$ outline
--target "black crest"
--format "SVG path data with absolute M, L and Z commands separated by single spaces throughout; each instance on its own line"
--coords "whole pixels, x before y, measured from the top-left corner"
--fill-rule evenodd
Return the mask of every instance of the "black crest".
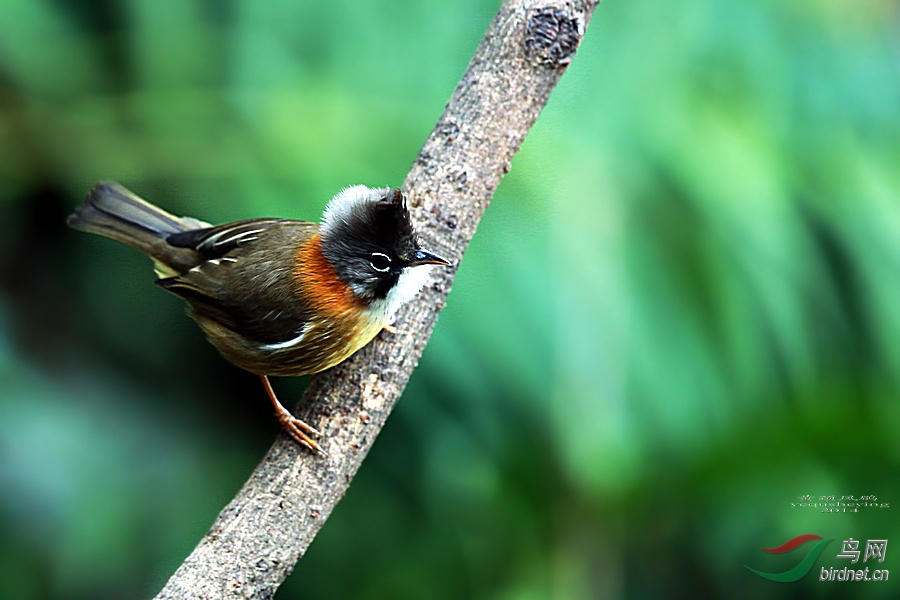
M 404 197 L 400 190 L 380 189 L 370 189 L 363 186 L 356 186 L 344 190 L 331 201 L 325 212 L 321 229 L 323 254 L 335 269 L 339 277 L 362 299 L 369 300 L 384 298 L 396 283 L 402 270 L 414 260 L 419 247 Z

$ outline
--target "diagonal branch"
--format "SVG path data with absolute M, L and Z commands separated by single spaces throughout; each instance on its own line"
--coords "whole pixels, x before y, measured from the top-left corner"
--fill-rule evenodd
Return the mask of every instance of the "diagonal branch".
M 311 454 L 281 434 L 238 494 L 217 518 L 212 527 L 158 595 L 157 599 L 216 598 L 270 598 L 293 568 L 344 493 L 403 390 L 422 353 L 455 277 L 455 269 L 435 269 L 432 283 L 397 317 L 395 334 L 384 333 L 344 363 L 313 378 L 296 412 L 302 419 L 323 431 L 321 442 L 329 458 Z M 416 159 L 403 185 L 414 221 L 425 245 L 458 264 L 482 215 L 512 159 L 575 52 L 598 0 L 506 0 L 499 10 L 438 123 Z

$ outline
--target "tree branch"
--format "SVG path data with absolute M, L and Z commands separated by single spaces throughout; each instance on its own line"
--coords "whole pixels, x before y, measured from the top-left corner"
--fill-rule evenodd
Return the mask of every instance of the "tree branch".
M 383 333 L 346 362 L 313 378 L 295 414 L 323 432 L 321 442 L 329 458 L 313 455 L 282 434 L 229 505 L 223 510 L 202 540 L 159 593 L 157 599 L 236 598 L 270 598 L 291 571 L 342 496 L 402 392 L 421 355 L 454 279 L 455 269 L 434 269 L 433 282 L 396 318 L 396 334 Z M 576 50 L 598 0 L 506 0 L 500 8 L 437 125 L 417 157 L 403 186 L 408 196 L 411 214 L 425 245 L 458 264 L 493 193 Z

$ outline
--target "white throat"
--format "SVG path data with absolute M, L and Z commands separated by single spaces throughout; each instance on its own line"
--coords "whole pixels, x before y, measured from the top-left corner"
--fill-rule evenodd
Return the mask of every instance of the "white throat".
M 397 310 L 412 299 L 427 282 L 431 271 L 431 265 L 421 265 L 413 267 L 407 267 L 402 270 L 396 284 L 391 289 L 383 299 L 376 299 L 369 306 L 367 310 L 373 318 L 381 319 L 386 324 L 391 322 Z

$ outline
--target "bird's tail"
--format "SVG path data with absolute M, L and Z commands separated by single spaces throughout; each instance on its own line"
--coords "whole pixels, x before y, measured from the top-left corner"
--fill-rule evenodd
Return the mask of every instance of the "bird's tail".
M 165 240 L 172 234 L 210 226 L 190 217 L 176 217 L 142 199 L 123 187 L 113 182 L 102 182 L 93 188 L 88 195 L 86 202 L 67 218 L 67 224 L 75 229 L 111 238 L 134 248 L 150 256 L 157 265 L 157 273 L 162 277 L 185 271 L 198 264 L 197 254 L 191 250 L 172 247 Z

